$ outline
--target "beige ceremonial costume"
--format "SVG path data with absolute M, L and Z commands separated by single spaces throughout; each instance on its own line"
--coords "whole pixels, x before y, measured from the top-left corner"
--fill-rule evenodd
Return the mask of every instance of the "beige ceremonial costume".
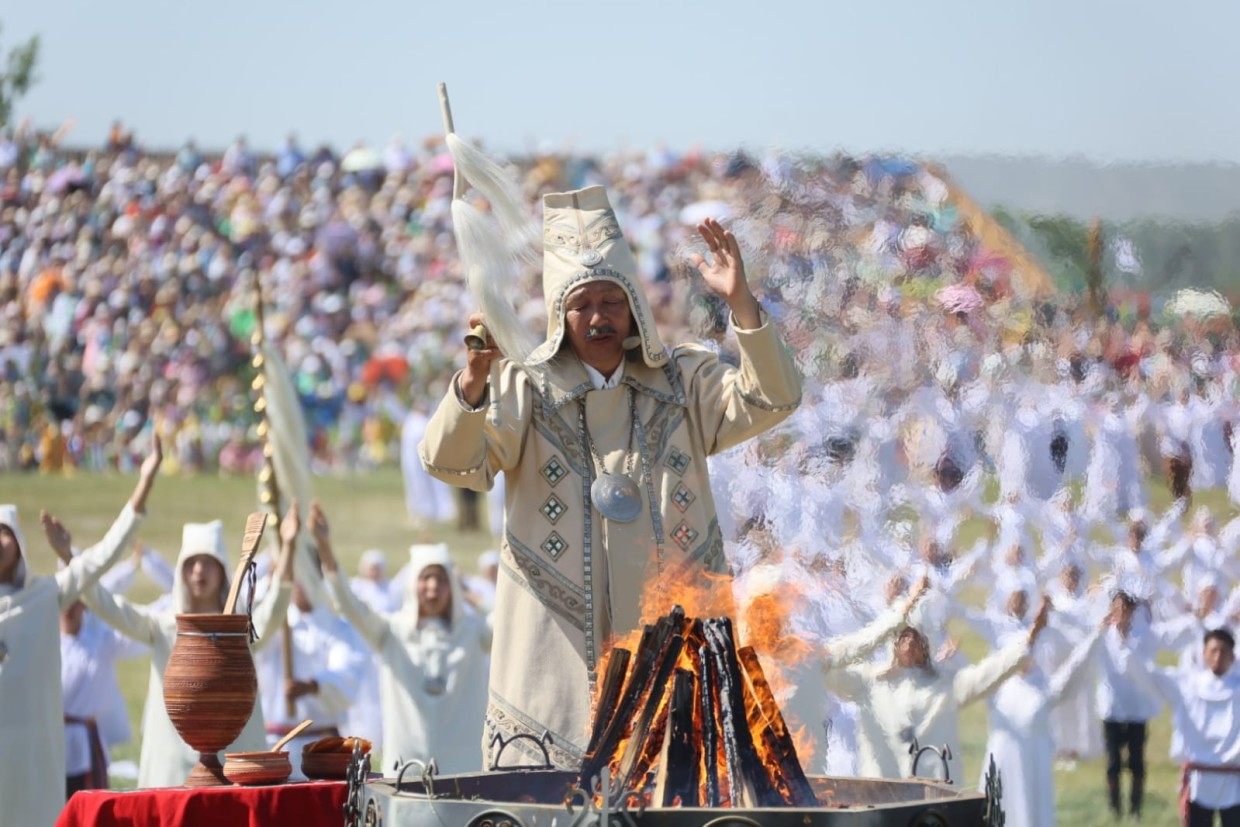
M 592 686 L 606 641 L 637 627 L 643 587 L 661 571 L 687 578 L 725 569 L 723 542 L 710 489 L 706 458 L 763 432 L 787 417 L 799 404 L 801 379 L 788 351 L 764 314 L 757 330 L 735 330 L 741 357 L 739 369 L 728 366 L 704 348 L 688 344 L 669 350 L 660 342 L 646 298 L 637 284 L 637 268 L 601 187 L 547 196 L 544 202 L 544 290 L 549 319 L 547 340 L 521 365 L 502 361 L 497 386 L 475 411 L 451 390 L 432 417 L 419 453 L 432 475 L 458 486 L 486 492 L 502 470 L 506 481 L 506 519 L 494 616 L 495 638 L 484 746 L 495 736 L 551 734 L 550 758 L 558 767 L 578 768 L 587 738 Z M 609 281 L 624 288 L 640 343 L 628 352 L 617 386 L 600 388 L 565 340 L 565 299 L 574 287 L 593 281 Z M 591 484 L 602 473 L 625 474 L 638 484 L 641 511 L 631 523 L 605 519 L 592 503 Z M 542 756 L 520 741 L 511 748 L 539 761 Z
M 126 504 L 104 538 L 51 577 L 26 577 L 22 541 L 14 506 L 0 506 L 0 523 L 11 528 L 23 556 L 15 581 L 0 585 L 0 750 L 0 827 L 29 827 L 54 824 L 65 800 L 65 754 L 60 649 L 60 613 L 74 603 L 127 549 L 143 517 Z
M 151 647 L 151 663 L 147 694 L 142 720 L 142 743 L 139 764 L 138 786 L 143 788 L 181 786 L 198 760 L 198 753 L 183 741 L 168 716 L 163 697 L 163 676 L 177 638 L 176 614 L 188 611 L 189 603 L 185 581 L 186 562 L 197 555 L 211 555 L 224 567 L 220 602 L 221 608 L 229 589 L 229 565 L 222 532 L 222 525 L 219 520 L 204 524 L 186 524 L 183 529 L 182 547 L 176 563 L 171 607 L 143 606 L 114 595 L 98 584 L 83 593 L 83 601 L 100 619 L 127 636 Z M 291 585 L 281 581 L 276 588 L 269 588 L 265 596 L 253 608 L 252 624 L 259 638 L 252 647 L 255 651 L 274 638 L 273 632 L 282 628 L 291 595 Z M 240 735 L 224 752 L 259 751 L 268 749 L 260 699 L 256 694 L 252 713 Z

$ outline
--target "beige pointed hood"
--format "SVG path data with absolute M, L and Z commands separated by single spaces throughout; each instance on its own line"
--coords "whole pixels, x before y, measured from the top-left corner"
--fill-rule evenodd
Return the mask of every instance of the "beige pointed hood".
M 628 297 L 642 360 L 650 367 L 660 367 L 668 361 L 670 354 L 659 337 L 647 298 L 641 288 L 636 261 L 623 235 L 604 188 L 597 186 L 571 192 L 544 195 L 543 245 L 544 249 L 543 288 L 548 317 L 547 340 L 535 348 L 526 361 L 530 365 L 545 363 L 557 353 L 564 342 L 564 299 L 576 286 L 593 281 L 610 281 L 624 289 Z

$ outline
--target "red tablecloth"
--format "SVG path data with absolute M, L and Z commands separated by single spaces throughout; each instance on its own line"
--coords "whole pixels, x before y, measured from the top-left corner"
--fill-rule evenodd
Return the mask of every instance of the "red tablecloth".
M 301 827 L 342 827 L 346 786 L 345 782 L 306 782 L 271 786 L 202 788 L 198 789 L 172 788 L 129 791 L 84 791 L 72 796 L 57 821 L 56 827 L 158 827 L 174 825 L 182 827 L 263 827 L 286 824 Z

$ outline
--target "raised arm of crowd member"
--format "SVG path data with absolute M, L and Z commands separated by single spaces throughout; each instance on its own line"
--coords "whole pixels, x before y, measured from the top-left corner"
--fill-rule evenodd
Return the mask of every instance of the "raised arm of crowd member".
M 946 590 L 948 596 L 954 595 L 964 584 L 972 579 L 978 570 L 980 562 L 984 559 L 991 549 L 991 543 L 985 536 L 977 540 L 971 549 L 953 560 L 946 575 L 943 577 L 942 588 Z
M 41 513 L 41 520 L 49 543 L 66 565 L 55 574 L 59 607 L 63 611 L 76 602 L 83 591 L 92 587 L 109 568 L 116 563 L 129 544 L 146 511 L 146 503 L 163 459 L 161 440 L 156 436 L 153 440 L 151 451 L 142 463 L 138 481 L 128 501 L 107 533 L 100 542 L 74 559 L 72 555 L 70 534 L 59 520 L 45 511 Z
M 153 549 L 139 542 L 135 557 L 142 571 L 147 577 L 163 594 L 171 593 L 175 577 L 175 573 L 164 557 Z
M 961 707 L 984 697 L 1020 668 L 1024 659 L 1029 656 L 1036 641 L 1048 623 L 1051 604 L 1049 598 L 1043 597 L 1029 631 L 1026 636 L 994 652 L 976 664 L 964 668 L 954 676 L 952 683 L 953 696 Z
M 311 504 L 308 523 L 316 544 L 328 595 L 334 609 L 353 625 L 370 646 L 382 652 L 385 640 L 391 633 L 390 616 L 373 609 L 354 594 L 344 574 L 339 568 L 331 543 L 329 524 L 320 504 L 316 501 Z
M 1075 691 L 1090 672 L 1086 667 L 1093 659 L 1108 623 L 1105 617 L 1101 622 L 1097 623 L 1086 637 L 1082 638 L 1071 651 L 1065 661 L 1051 674 L 1047 687 L 1047 693 L 1044 703 L 1049 706 L 1054 706 L 1065 696 Z
M 929 589 L 929 578 L 924 576 L 910 589 L 906 598 L 859 631 L 830 640 L 824 647 L 823 658 L 823 668 L 828 671 L 860 661 L 868 656 L 906 624 L 910 613 Z
M 1168 545 L 1182 533 L 1177 524 L 1186 512 L 1189 504 L 1187 499 L 1181 498 L 1175 500 L 1163 515 L 1150 528 L 1146 536 L 1144 546 L 1152 550 Z

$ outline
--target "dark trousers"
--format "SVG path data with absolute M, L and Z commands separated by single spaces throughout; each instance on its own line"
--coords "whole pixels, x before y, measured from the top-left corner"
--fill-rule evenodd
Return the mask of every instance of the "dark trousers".
M 1127 766 L 1131 774 L 1130 813 L 1139 814 L 1141 810 L 1145 777 L 1144 753 L 1147 733 L 1145 722 L 1128 722 L 1104 721 L 1104 733 L 1107 755 L 1107 781 L 1110 806 L 1113 812 L 1120 813 L 1120 777 L 1125 751 L 1127 760 Z
M 83 791 L 89 788 L 88 785 L 89 773 L 72 776 L 66 776 L 66 800 L 76 792 Z
M 1191 454 L 1182 456 L 1174 456 L 1167 459 L 1168 482 L 1173 498 L 1191 500 L 1192 493 L 1190 482 L 1192 467 Z
M 1236 806 L 1225 809 L 1217 810 L 1205 808 L 1189 801 L 1188 827 L 1215 827 L 1215 814 L 1218 814 L 1221 827 L 1240 827 L 1240 806 Z

